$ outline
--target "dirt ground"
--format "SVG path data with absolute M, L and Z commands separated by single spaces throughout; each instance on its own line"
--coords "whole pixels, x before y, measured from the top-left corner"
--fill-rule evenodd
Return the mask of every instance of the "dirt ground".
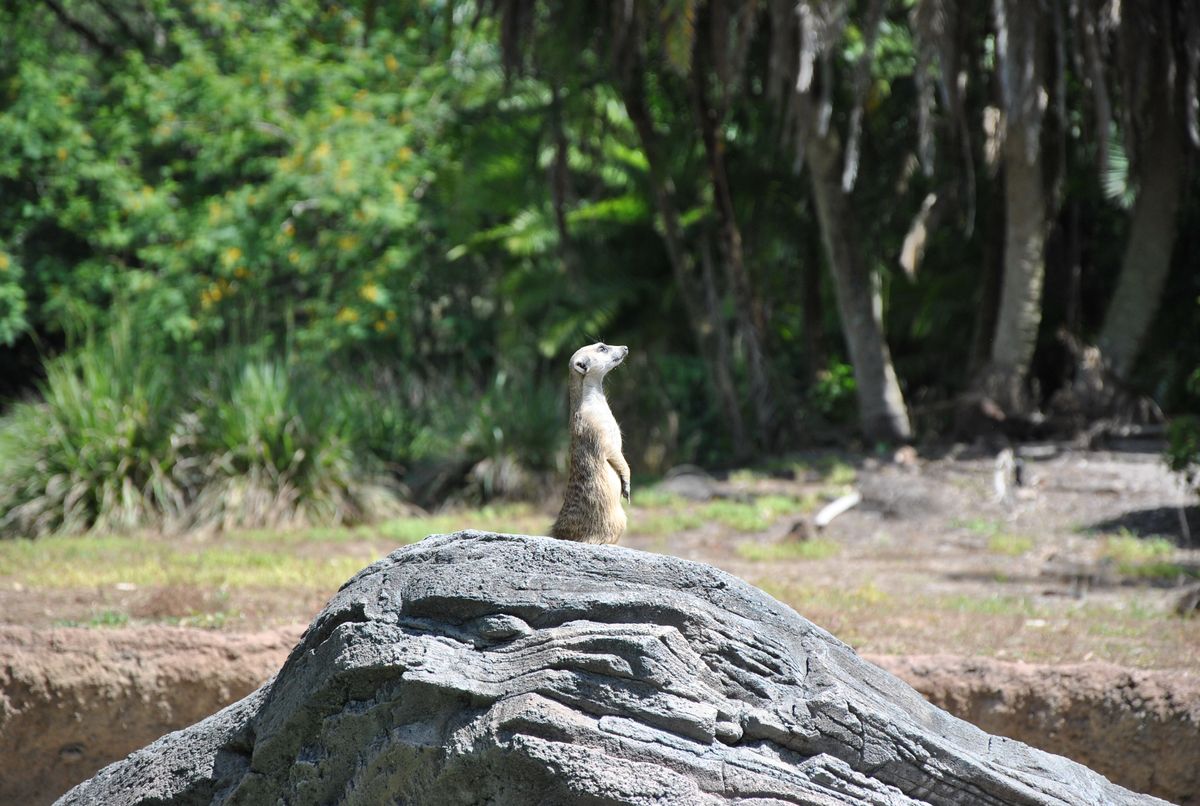
M 1044 663 L 1103 661 L 1136 668 L 1194 670 L 1200 665 L 1200 616 L 1180 617 L 1174 609 L 1184 591 L 1200 579 L 1200 550 L 1189 547 L 1179 513 L 1189 517 L 1190 542 L 1200 547 L 1200 514 L 1192 496 L 1164 466 L 1158 450 L 1095 452 L 1045 445 L 1024 447 L 1024 484 L 999 501 L 994 488 L 995 456 L 959 448 L 936 457 L 872 457 L 820 454 L 717 480 L 698 473 L 681 473 L 652 489 L 635 489 L 626 546 L 710 562 L 766 590 L 864 653 L 904 655 L 950 654 Z M 308 562 L 324 570 L 295 584 L 201 584 L 176 577 L 170 585 L 101 581 L 85 584 L 31 579 L 0 561 L 0 623 L 40 628 L 58 626 L 122 627 L 163 624 L 245 632 L 308 621 L 353 570 L 392 551 L 402 541 L 367 528 L 334 537 L 254 536 L 257 563 Z M 483 512 L 445 513 L 428 521 L 429 532 L 472 527 L 543 533 L 553 516 L 553 501 L 502 519 Z M 861 492 L 863 501 L 818 533 L 802 525 L 822 504 L 851 489 Z M 796 505 L 765 509 L 746 526 L 710 515 L 715 501 L 753 510 L 755 501 L 782 499 Z M 241 540 L 234 535 L 214 544 L 210 538 L 178 538 L 198 554 Z

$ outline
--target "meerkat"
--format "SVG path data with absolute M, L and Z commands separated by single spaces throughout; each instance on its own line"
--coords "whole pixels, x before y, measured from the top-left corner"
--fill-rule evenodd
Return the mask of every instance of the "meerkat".
M 570 444 L 568 482 L 561 511 L 550 532 L 556 538 L 594 544 L 612 544 L 618 542 L 628 522 L 620 498 L 630 499 L 630 469 L 622 453 L 621 432 L 604 395 L 603 382 L 607 373 L 620 364 L 628 354 L 628 347 L 597 343 L 578 349 L 570 359 L 569 372 L 570 409 Z

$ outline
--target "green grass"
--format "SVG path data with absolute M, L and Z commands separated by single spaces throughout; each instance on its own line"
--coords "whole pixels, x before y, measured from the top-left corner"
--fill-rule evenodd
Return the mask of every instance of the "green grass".
M 1000 534 L 1004 531 L 1004 523 L 998 520 L 979 518 L 970 518 L 953 521 L 951 525 L 955 527 L 965 529 L 975 534 L 986 537 L 991 537 Z
M 1151 537 L 1141 538 L 1126 529 L 1117 534 L 1106 536 L 1103 540 L 1100 552 L 1102 558 L 1111 560 L 1123 576 L 1146 580 L 1167 580 L 1179 578 L 1200 576 L 1195 567 L 1185 566 L 1173 561 L 1177 548 L 1170 540 L 1162 537 Z
M 698 528 L 708 521 L 698 510 L 674 510 L 649 514 L 643 514 L 636 510 L 629 517 L 629 531 L 639 534 L 653 536 L 673 534 Z
M 794 541 L 763 543 L 748 541 L 740 542 L 735 550 L 739 557 L 757 562 L 796 560 L 817 560 L 829 558 L 837 554 L 840 547 L 832 541 L 821 539 L 814 539 L 805 541 Z
M 729 499 L 718 499 L 703 503 L 696 503 L 667 494 L 661 494 L 651 499 L 662 503 L 652 506 L 639 497 L 639 506 L 634 508 L 630 516 L 630 531 L 644 535 L 659 535 L 675 533 L 698 528 L 708 523 L 715 523 L 739 532 L 750 533 L 764 531 L 785 515 L 803 513 L 812 509 L 816 502 L 813 498 L 781 495 L 767 495 L 744 501 Z
M 90 627 L 115 628 L 127 626 L 130 620 L 128 615 L 118 611 L 104 610 L 83 621 L 64 619 L 55 622 L 55 626 L 68 627 Z
M 395 519 L 372 527 L 338 527 L 284 531 L 256 530 L 230 533 L 210 540 L 118 535 L 52 536 L 35 541 L 0 541 L 0 578 L 12 578 L 31 588 L 58 589 L 103 587 L 124 583 L 147 587 L 185 585 L 216 588 L 333 589 L 393 546 L 412 543 L 432 534 L 475 528 L 516 532 L 544 532 L 549 520 L 527 505 L 509 505 L 434 516 Z
M 752 583 L 778 600 L 788 605 L 802 614 L 813 607 L 847 613 L 869 612 L 891 601 L 890 595 L 876 586 L 873 582 L 868 582 L 853 588 L 846 588 L 834 586 L 804 586 L 793 584 L 779 584 L 770 580 L 758 579 Z
M 813 503 L 810 499 L 778 495 L 769 495 L 756 498 L 751 501 L 737 501 L 726 499 L 709 502 L 702 507 L 701 513 L 706 520 L 715 521 L 739 532 L 759 532 L 768 528 L 782 516 L 790 514 L 800 514 L 813 508 Z
M 656 485 L 643 489 L 639 489 L 635 486 L 633 493 L 633 503 L 636 508 L 653 508 L 668 507 L 677 508 L 689 505 L 689 500 L 678 495 L 661 489 Z
M 997 554 L 1013 557 L 1021 556 L 1032 550 L 1035 544 L 1031 536 L 1002 532 L 989 537 L 987 545 L 988 551 Z

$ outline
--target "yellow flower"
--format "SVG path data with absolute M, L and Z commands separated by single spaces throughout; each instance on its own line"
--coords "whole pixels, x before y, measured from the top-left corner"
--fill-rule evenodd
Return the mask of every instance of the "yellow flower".
M 299 252 L 295 250 L 291 250 L 288 254 L 288 261 L 294 265 L 298 264 L 300 260 L 300 256 Z
M 260 74 L 259 79 L 261 84 L 269 84 L 270 80 L 270 74 L 268 70 L 264 68 L 265 69 L 260 70 Z
M 313 156 L 318 159 L 323 159 L 328 156 L 329 156 L 332 150 L 331 145 L 326 141 L 321 141 L 313 152 Z
M 375 283 L 366 283 L 360 290 L 360 296 L 364 299 L 370 302 L 376 302 L 380 293 L 378 287 Z
M 388 54 L 385 58 L 385 67 L 391 72 L 396 72 L 399 66 L 399 62 L 394 55 Z
M 61 162 L 66 160 L 68 155 L 68 150 L 64 147 L 59 147 L 56 152 L 57 159 Z
M 357 236 L 348 234 L 339 237 L 337 241 L 338 249 L 342 251 L 349 251 L 355 248 L 358 242 Z
M 374 321 L 374 328 L 377 332 L 381 332 L 385 331 L 387 327 L 387 323 L 381 320 Z
M 355 100 L 362 101 L 366 99 L 368 95 L 368 92 L 366 88 L 360 88 L 354 95 Z
M 10 258 L 7 254 L 0 252 L 0 271 L 7 271 L 11 264 Z
M 223 216 L 223 207 L 218 201 L 210 201 L 208 207 L 209 219 L 210 223 L 217 223 Z
M 402 163 L 409 161 L 412 157 L 414 152 L 409 146 L 404 146 L 397 150 L 397 158 Z
M 337 322 L 345 324 L 351 324 L 357 321 L 359 317 L 357 312 L 354 308 L 342 307 L 335 316 Z
M 342 159 L 339 163 L 338 168 L 338 176 L 341 178 L 347 178 L 351 173 L 353 166 L 350 160 L 346 159 Z
M 295 227 L 293 222 L 289 219 L 283 223 L 281 228 L 283 233 L 288 237 L 294 236 L 295 232 Z
M 236 246 L 227 248 L 223 253 L 222 258 L 226 266 L 233 266 L 242 256 L 242 250 Z
M 332 107 L 331 111 L 332 117 L 336 120 L 342 119 L 346 113 L 345 107 L 339 104 L 337 104 Z
M 392 190 L 394 198 L 397 203 L 403 203 L 407 197 L 407 191 L 401 183 L 395 182 L 397 183 L 392 183 Z
M 248 270 L 245 266 L 238 266 L 234 271 L 234 276 L 240 279 L 246 279 L 250 274 Z
M 393 310 L 388 310 L 386 313 L 386 317 L 387 321 L 392 322 L 396 320 L 397 316 L 396 312 Z

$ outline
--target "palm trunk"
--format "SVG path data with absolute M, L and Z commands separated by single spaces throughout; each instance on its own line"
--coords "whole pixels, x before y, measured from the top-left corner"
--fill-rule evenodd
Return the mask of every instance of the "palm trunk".
M 1132 371 L 1140 349 L 1157 310 L 1170 266 L 1185 170 L 1185 156 L 1183 139 L 1178 122 L 1170 113 L 1164 98 L 1162 114 L 1158 117 L 1150 142 L 1142 149 L 1146 156 L 1142 163 L 1141 180 L 1133 211 L 1131 228 L 1116 289 L 1106 314 L 1098 343 L 1111 371 L 1119 378 L 1126 378 Z
M 859 250 L 852 229 L 852 220 L 841 182 L 842 168 L 841 147 L 832 131 L 823 137 L 813 132 L 808 141 L 806 155 L 824 243 L 833 279 L 842 328 L 854 368 L 862 433 L 870 440 L 905 441 L 912 436 L 906 408 L 883 333 L 882 300 L 879 287 Z
M 1047 225 L 1046 205 L 1042 177 L 1040 148 L 1026 149 L 1026 129 L 1016 121 L 1006 129 L 1004 149 L 1005 214 L 1004 264 L 1000 300 L 988 371 L 984 380 L 984 391 L 1007 412 L 1017 413 L 1028 411 L 1030 404 L 1024 388 L 1031 365 L 1041 318 L 1045 265 L 1044 251 Z

